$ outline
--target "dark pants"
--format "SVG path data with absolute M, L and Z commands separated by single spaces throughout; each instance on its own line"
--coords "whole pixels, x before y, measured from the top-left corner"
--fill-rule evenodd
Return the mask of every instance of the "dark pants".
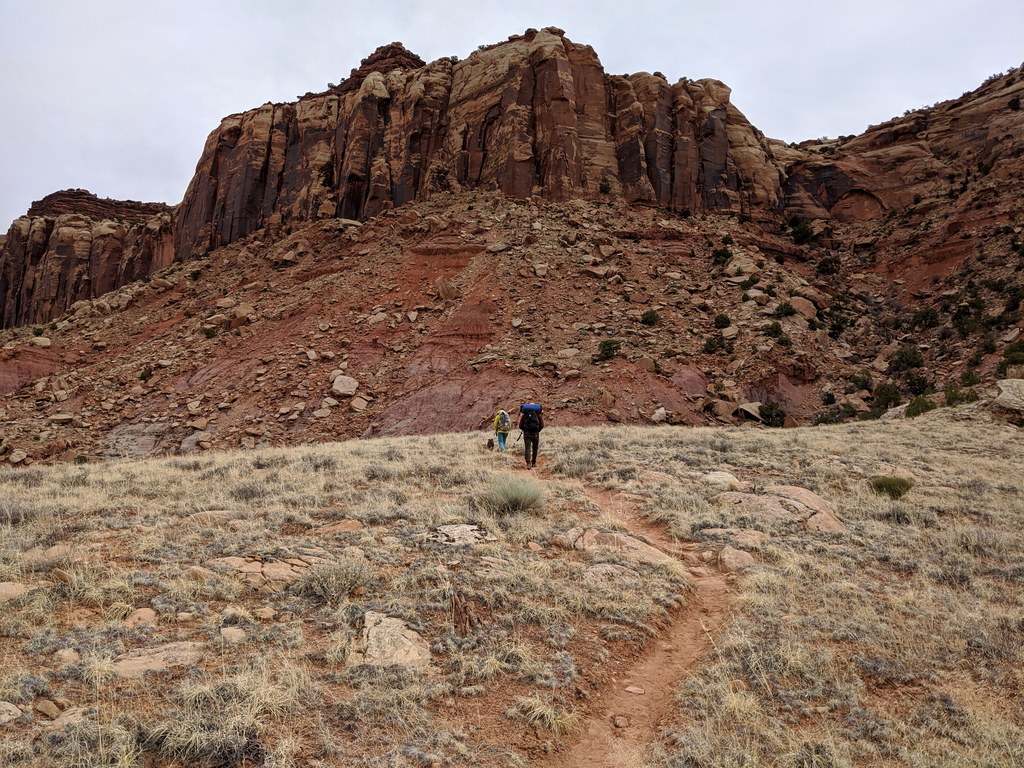
M 525 461 L 528 466 L 535 466 L 539 447 L 539 433 L 523 433 L 525 453 Z

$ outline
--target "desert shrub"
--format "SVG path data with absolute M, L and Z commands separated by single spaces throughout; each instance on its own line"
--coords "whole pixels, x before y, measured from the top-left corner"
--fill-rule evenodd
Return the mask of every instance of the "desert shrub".
M 739 284 L 740 289 L 745 291 L 748 290 L 756 285 L 758 281 L 758 277 L 751 275 Z
M 539 512 L 546 501 L 546 497 L 541 487 L 532 481 L 524 478 L 502 478 L 493 482 L 488 489 L 479 495 L 476 500 L 480 507 L 499 516 L 506 516 L 519 513 L 532 512 Z
M 973 389 L 962 389 L 953 383 L 945 387 L 943 392 L 945 400 L 946 406 L 954 406 L 963 403 L 976 402 L 979 398 L 978 393 Z
M 894 499 L 898 499 L 904 496 L 913 486 L 913 482 L 909 479 L 895 476 L 886 475 L 882 476 L 877 476 L 871 479 L 870 484 L 871 489 L 881 495 L 886 495 Z
M 731 235 L 727 234 L 721 238 L 721 243 L 724 245 L 731 245 L 735 242 Z
M 1007 346 L 1004 350 L 1003 355 L 1003 359 L 996 368 L 999 375 L 1005 375 L 1010 365 L 1024 365 L 1024 340 L 1019 340 Z
M 34 518 L 37 514 L 37 509 L 16 498 L 8 497 L 4 498 L 0 498 L 0 526 L 10 526 L 22 524 L 27 522 Z
M 1019 111 L 1021 108 L 1021 100 L 1019 96 L 1014 96 L 1008 101 L 1008 106 L 1011 111 Z
M 766 426 L 775 427 L 783 427 L 787 415 L 785 410 L 778 404 L 771 401 L 767 401 L 760 406 L 759 413 L 762 421 Z
M 860 390 L 871 390 L 873 386 L 873 382 L 872 377 L 869 371 L 865 369 L 860 369 L 857 372 L 850 376 L 850 381 Z
M 884 409 L 891 408 L 899 404 L 901 397 L 901 393 L 899 388 L 896 384 L 888 383 L 882 383 L 875 387 L 873 394 L 873 399 L 875 406 Z
M 46 737 L 47 755 L 54 759 L 53 768 L 124 768 L 138 764 L 141 751 L 134 734 L 127 728 L 118 724 L 102 724 L 85 718 L 70 723 Z
M 813 239 L 814 235 L 813 231 L 807 223 L 795 217 L 791 221 L 793 242 L 797 244 L 807 244 Z
M 732 345 L 722 335 L 707 337 L 703 349 L 706 354 L 713 354 L 721 350 L 728 353 L 732 351 Z
M 559 705 L 555 701 L 534 696 L 517 698 L 505 714 L 507 718 L 521 721 L 537 728 L 546 730 L 558 735 L 571 733 L 578 729 L 580 721 L 580 715 Z
M 212 327 L 207 328 L 203 329 L 204 334 L 206 338 L 211 338 L 216 337 L 217 333 L 216 329 Z
M 609 194 L 611 190 L 611 182 L 607 178 L 603 178 L 599 184 L 599 192 L 602 194 Z
M 836 397 L 834 393 L 830 392 L 822 392 L 821 397 L 822 403 L 827 406 L 835 405 L 836 401 Z
M 924 395 L 918 395 L 911 400 L 907 407 L 906 416 L 912 418 L 923 414 L 938 407 Z
M 926 376 L 916 373 L 910 373 L 904 379 L 907 390 L 913 395 L 922 395 L 934 392 L 934 387 L 932 383 Z
M 935 327 L 939 324 L 939 319 L 937 311 L 932 307 L 924 307 L 917 310 L 911 318 L 909 325 L 911 329 L 923 329 Z
M 594 361 L 602 361 L 612 359 L 620 351 L 622 342 L 617 339 L 606 339 L 599 342 L 598 353 Z
M 841 263 L 839 257 L 835 255 L 831 255 L 822 259 L 817 263 L 815 268 L 817 273 L 823 275 L 829 275 L 839 273 L 840 263 Z
M 660 323 L 660 315 L 655 309 L 651 308 L 644 311 L 641 317 L 641 323 L 648 326 L 654 326 Z
M 909 344 L 901 347 L 890 357 L 890 364 L 893 369 L 899 371 L 903 371 L 922 366 L 924 362 L 922 353 L 919 347 L 913 344 Z
M 334 562 L 315 565 L 305 571 L 302 575 L 291 587 L 293 593 L 327 605 L 337 605 L 358 587 L 365 586 L 371 582 L 373 575 L 372 567 L 361 557 L 343 557 Z
M 712 262 L 717 266 L 722 266 L 729 262 L 732 257 L 731 249 L 725 247 L 715 249 L 712 253 Z
M 774 321 L 767 324 L 762 327 L 762 332 L 767 336 L 773 338 L 781 338 L 783 335 L 783 329 L 781 325 L 778 321 Z
M 715 328 L 719 329 L 723 329 L 729 327 L 732 323 L 732 322 L 729 316 L 723 313 L 718 315 L 714 318 L 714 324 Z
M 960 385 L 968 387 L 976 385 L 980 382 L 980 378 L 974 370 L 969 369 L 964 371 L 963 371 L 960 377 Z
M 787 301 L 779 304 L 774 313 L 776 317 L 786 317 L 796 314 L 796 310 L 791 303 Z

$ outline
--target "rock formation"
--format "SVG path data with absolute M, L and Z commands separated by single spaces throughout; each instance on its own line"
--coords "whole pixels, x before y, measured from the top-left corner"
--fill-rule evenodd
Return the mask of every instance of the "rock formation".
M 778 213 L 783 198 L 783 164 L 772 155 L 769 143 L 729 101 L 730 89 L 714 79 L 670 85 L 661 74 L 607 75 L 592 48 L 571 42 L 558 29 L 548 27 L 475 52 L 466 60 L 441 59 L 426 65 L 397 43 L 379 49 L 341 85 L 290 104 L 267 104 L 255 110 L 227 117 L 209 137 L 175 224 L 178 249 L 185 254 L 227 244 L 263 227 L 280 228 L 297 221 L 334 217 L 360 219 L 433 192 L 474 188 L 496 189 L 519 199 L 537 195 L 554 200 L 610 194 L 680 209 Z
M 0 327 L 46 322 L 61 314 L 78 300 L 95 298 L 167 266 L 174 258 L 170 208 L 162 204 L 102 200 L 82 190 L 69 190 L 53 194 L 33 204 L 27 215 L 14 221 L 0 247 Z

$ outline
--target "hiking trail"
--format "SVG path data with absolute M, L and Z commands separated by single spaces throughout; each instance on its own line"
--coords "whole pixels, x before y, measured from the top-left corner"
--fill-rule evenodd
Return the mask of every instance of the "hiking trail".
M 674 694 L 679 684 L 713 648 L 713 637 L 728 623 L 734 590 L 715 564 L 704 564 L 709 575 L 704 577 L 688 576 L 694 588 L 683 608 L 673 613 L 671 625 L 650 641 L 644 655 L 622 671 L 610 688 L 600 694 L 566 749 L 532 760 L 531 765 L 564 768 L 626 768 L 641 764 L 646 749 L 659 739 L 661 729 L 676 720 L 678 709 L 674 704 Z M 583 485 L 582 489 L 588 498 L 626 527 L 629 532 L 646 538 L 650 544 L 685 563 L 685 553 L 696 553 L 701 549 L 697 543 L 677 542 L 668 535 L 664 527 L 645 518 L 628 496 Z M 627 688 L 642 689 L 644 693 L 626 692 Z

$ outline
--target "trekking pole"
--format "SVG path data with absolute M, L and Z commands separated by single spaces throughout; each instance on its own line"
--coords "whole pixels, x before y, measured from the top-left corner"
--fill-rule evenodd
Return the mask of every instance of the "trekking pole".
M 523 434 L 522 430 L 520 430 L 519 434 L 517 437 L 515 442 L 518 443 Z

